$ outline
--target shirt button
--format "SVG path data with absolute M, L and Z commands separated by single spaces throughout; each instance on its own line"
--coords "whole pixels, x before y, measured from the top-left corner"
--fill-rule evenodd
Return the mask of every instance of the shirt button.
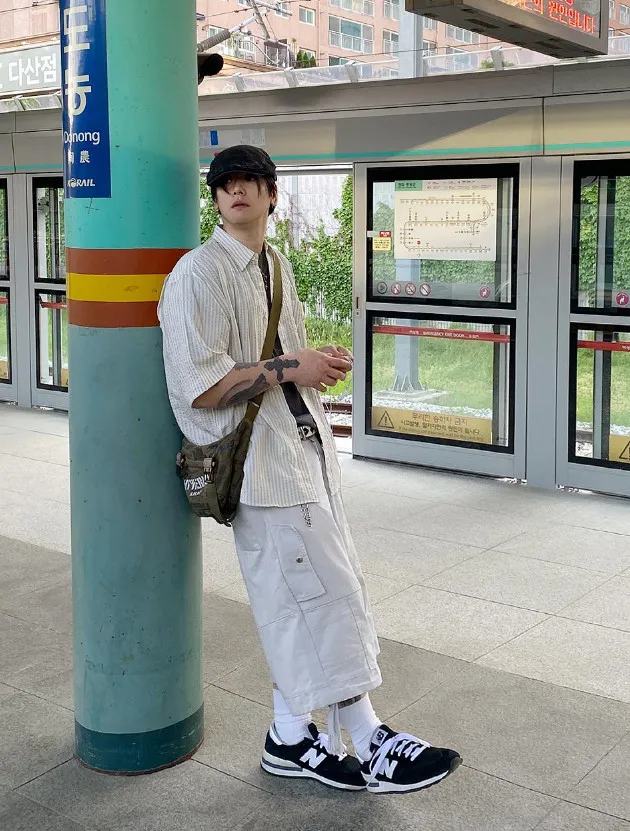
M 301 564 L 301 563 L 305 562 L 304 561 L 303 557 L 298 557 L 297 559 L 296 557 L 296 562 Z

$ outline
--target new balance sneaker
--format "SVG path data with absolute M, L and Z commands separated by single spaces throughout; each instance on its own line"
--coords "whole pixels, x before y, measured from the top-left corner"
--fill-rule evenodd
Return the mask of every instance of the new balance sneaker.
M 457 751 L 434 747 L 412 735 L 405 733 L 396 733 L 384 724 L 375 731 L 370 748 L 372 752 L 371 758 L 362 764 L 362 772 L 366 782 L 368 791 L 379 793 L 400 793 L 416 791 L 429 787 L 437 783 L 454 771 L 463 762 Z
M 366 784 L 361 769 L 361 764 L 357 758 L 346 754 L 339 756 L 330 753 L 328 749 L 328 737 L 324 734 L 319 733 L 314 723 L 308 726 L 309 736 L 296 745 L 287 745 L 282 743 L 273 725 L 267 735 L 261 765 L 266 772 L 278 776 L 314 779 L 330 787 L 345 790 L 365 790 Z

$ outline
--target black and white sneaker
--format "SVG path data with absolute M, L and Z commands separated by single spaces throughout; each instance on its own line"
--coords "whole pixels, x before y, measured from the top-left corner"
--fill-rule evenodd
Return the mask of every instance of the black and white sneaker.
M 282 743 L 273 724 L 267 735 L 261 765 L 266 772 L 278 776 L 314 779 L 330 787 L 345 790 L 365 790 L 366 784 L 361 769 L 361 764 L 357 758 L 346 754 L 339 756 L 330 753 L 328 749 L 328 737 L 324 734 L 319 733 L 315 724 L 311 723 L 308 727 L 310 737 L 306 738 L 296 745 L 287 745 Z
M 463 761 L 455 750 L 434 747 L 412 735 L 405 733 L 396 733 L 384 724 L 375 731 L 371 744 L 372 757 L 362 765 L 362 772 L 366 782 L 368 791 L 378 793 L 402 793 L 415 791 L 430 787 L 443 779 L 456 770 Z

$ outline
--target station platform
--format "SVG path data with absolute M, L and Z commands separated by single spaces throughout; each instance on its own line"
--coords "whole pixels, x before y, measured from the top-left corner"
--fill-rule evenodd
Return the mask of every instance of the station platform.
M 384 685 L 372 695 L 377 712 L 393 727 L 459 750 L 465 762 L 455 775 L 429 791 L 402 796 L 338 793 L 311 782 L 276 780 L 258 768 L 263 740 L 272 716 L 270 688 L 229 531 L 209 521 L 204 524 L 204 579 L 206 714 L 206 741 L 191 762 L 145 777 L 109 777 L 88 771 L 73 759 L 71 596 L 67 415 L 0 405 L 0 827 L 5 831 L 119 831 L 222 831 L 340 831 L 357 827 L 371 831 L 630 831 L 630 504 L 625 500 L 584 493 L 534 491 L 517 484 L 355 459 L 342 451 L 345 501 L 371 593 L 381 644 Z

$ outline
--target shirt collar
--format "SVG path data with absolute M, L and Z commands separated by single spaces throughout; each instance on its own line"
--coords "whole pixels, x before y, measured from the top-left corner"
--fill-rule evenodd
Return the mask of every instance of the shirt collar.
M 250 264 L 253 258 L 258 259 L 258 255 L 238 240 L 230 235 L 220 226 L 216 226 L 213 234 L 213 238 L 233 259 L 237 267 L 242 271 Z M 268 247 L 265 242 L 263 251 L 268 252 Z

